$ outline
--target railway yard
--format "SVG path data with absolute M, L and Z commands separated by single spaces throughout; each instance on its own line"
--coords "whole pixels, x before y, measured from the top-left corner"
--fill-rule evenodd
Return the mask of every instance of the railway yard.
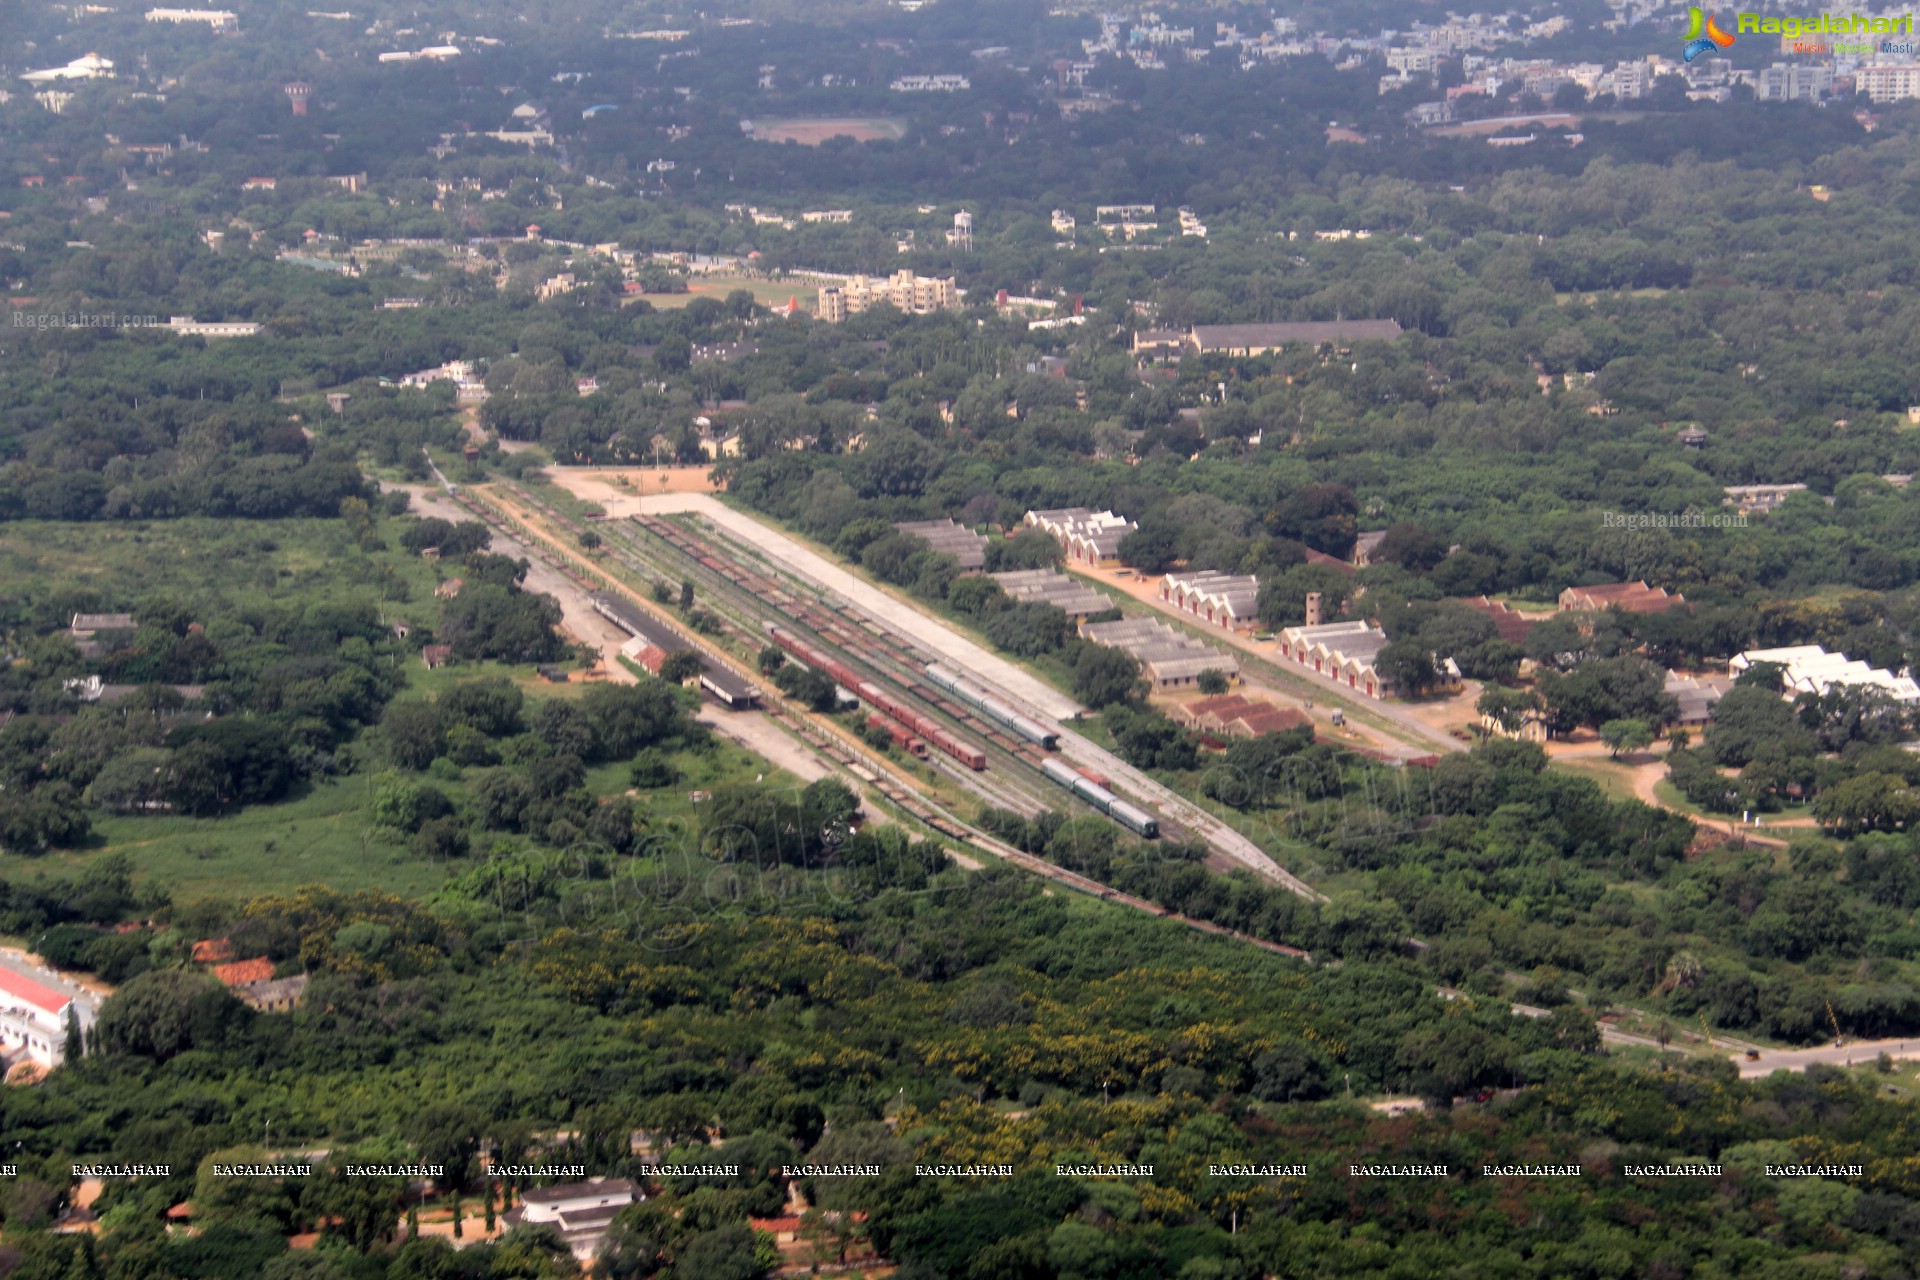
M 1210 849 L 1209 865 L 1244 868 L 1309 900 L 1323 896 L 1279 866 L 1251 840 L 1137 771 L 1049 714 L 1077 707 L 1051 688 L 1046 708 L 995 680 L 1005 662 L 993 654 L 971 663 L 972 642 L 954 632 L 941 637 L 938 651 L 806 570 L 807 553 L 780 557 L 764 544 L 778 532 L 757 527 L 751 541 L 690 505 L 719 502 L 702 494 L 637 499 L 624 517 L 581 522 L 525 487 L 502 482 L 454 494 L 463 507 L 510 535 L 596 600 L 594 608 L 625 631 L 664 629 L 700 652 L 708 663 L 767 686 L 751 658 L 771 642 L 800 664 L 822 671 L 861 703 L 862 722 L 885 730 L 910 761 L 894 761 L 827 716 L 813 715 L 768 690 L 763 712 L 835 766 L 864 793 L 910 821 L 1071 888 L 1165 916 L 1169 912 L 998 841 L 955 811 L 958 797 L 1028 816 L 1050 809 L 1070 813 L 1099 812 L 1139 837 L 1198 842 Z M 703 636 L 648 598 L 652 584 L 693 582 L 699 609 L 718 622 Z M 578 549 L 588 528 L 600 537 L 597 556 Z M 1210 932 L 1226 932 L 1200 921 L 1187 922 Z

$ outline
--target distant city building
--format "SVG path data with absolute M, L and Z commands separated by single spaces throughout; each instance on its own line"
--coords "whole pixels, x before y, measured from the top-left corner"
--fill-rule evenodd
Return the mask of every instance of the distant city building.
M 894 92 L 953 92 L 971 89 L 970 79 L 961 75 L 944 74 L 940 75 L 913 75 L 896 78 L 889 87 Z
M 405 388 L 426 389 L 435 382 L 444 380 L 453 383 L 456 391 L 456 400 L 461 403 L 482 403 L 489 397 L 489 392 L 473 364 L 468 361 L 454 360 L 437 367 L 408 374 L 401 379 L 399 385 Z
M 1082 623 L 1079 634 L 1090 642 L 1126 652 L 1140 663 L 1143 673 L 1156 690 L 1192 687 L 1207 671 L 1216 671 L 1231 681 L 1237 678 L 1241 669 L 1236 659 L 1188 636 L 1162 622 L 1144 618 L 1132 618 L 1106 623 Z
M 1830 66 L 1776 63 L 1752 73 L 1756 98 L 1763 101 L 1815 101 L 1831 96 L 1834 88 L 1834 71 Z
M 519 1207 L 508 1211 L 504 1217 L 509 1228 L 524 1223 L 549 1225 L 556 1229 L 574 1257 L 584 1263 L 598 1255 L 615 1217 L 629 1205 L 645 1198 L 637 1184 L 624 1179 L 598 1179 L 583 1182 L 523 1190 Z
M 1920 64 L 1866 65 L 1855 69 L 1855 83 L 1857 92 L 1875 102 L 1887 102 L 1920 98 Z
M 1288 627 L 1279 634 L 1279 652 L 1288 658 L 1369 697 L 1384 698 L 1395 694 L 1393 682 L 1376 670 L 1375 663 L 1380 652 L 1391 642 L 1383 630 L 1368 622 L 1359 620 Z M 1461 675 L 1452 657 L 1436 660 L 1442 686 L 1457 686 Z
M 114 63 L 94 53 L 89 53 L 63 66 L 25 73 L 20 77 L 28 82 L 40 83 L 70 79 L 112 78 Z
M 884 279 L 856 275 L 844 284 L 824 286 L 819 290 L 818 316 L 827 322 L 836 323 L 885 302 L 908 314 L 926 314 L 960 307 L 958 293 L 952 277 L 920 277 L 903 268 Z
M 216 31 L 233 29 L 237 23 L 236 14 L 227 11 L 198 9 L 157 8 L 146 12 L 145 17 L 148 22 L 169 22 L 174 23 L 203 22 Z
M 1298 709 L 1278 707 L 1263 699 L 1246 697 L 1240 694 L 1228 694 L 1202 698 L 1169 710 L 1173 719 L 1205 735 L 1222 739 L 1259 737 L 1265 734 L 1312 727 L 1312 720 Z
M 1010 598 L 1019 603 L 1034 602 L 1045 603 L 1060 609 L 1071 618 L 1079 618 L 1105 612 L 1116 607 L 1113 600 L 1076 579 L 1051 568 L 1002 572 L 990 575 Z
M 1734 506 L 1739 514 L 1754 514 L 1770 512 L 1780 507 L 1791 495 L 1807 491 L 1808 486 L 1802 482 L 1788 484 L 1732 485 L 1723 487 L 1726 503 Z
M 1199 355 L 1259 356 L 1292 344 L 1338 346 L 1356 341 L 1397 339 L 1402 333 L 1401 325 L 1390 319 L 1193 326 L 1186 336 L 1186 346 Z
M 197 321 L 190 317 L 176 316 L 170 318 L 167 327 L 173 333 L 185 336 L 197 336 L 209 338 L 221 338 L 250 336 L 260 333 L 260 324 L 248 322 L 215 322 Z

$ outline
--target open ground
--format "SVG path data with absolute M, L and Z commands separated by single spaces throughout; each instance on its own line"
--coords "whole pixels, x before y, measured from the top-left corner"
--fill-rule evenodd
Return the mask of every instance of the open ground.
M 751 122 L 750 135 L 754 140 L 779 143 L 791 141 L 803 145 L 816 146 L 833 137 L 846 137 L 858 142 L 897 140 L 905 136 L 905 123 L 895 118 L 883 117 L 808 118 L 803 117 Z

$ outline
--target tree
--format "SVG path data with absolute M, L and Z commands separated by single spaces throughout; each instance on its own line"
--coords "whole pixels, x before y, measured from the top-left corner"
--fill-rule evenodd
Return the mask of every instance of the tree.
M 744 1225 L 735 1224 L 721 1227 L 694 1236 L 679 1253 L 676 1272 L 690 1277 L 697 1276 L 704 1280 L 760 1280 L 768 1274 L 772 1264 L 763 1255 L 756 1233 Z
M 1665 690 L 1665 672 L 1642 658 L 1623 656 L 1584 661 L 1565 674 L 1543 671 L 1537 684 L 1555 732 L 1567 732 L 1582 724 L 1594 728 L 1614 719 L 1638 719 L 1651 726 L 1668 723 L 1677 713 L 1677 702 Z
M 95 1031 L 95 1043 L 103 1053 L 149 1058 L 160 1063 L 193 1048 L 220 1048 L 245 1027 L 252 1013 L 217 980 L 201 972 L 181 970 L 151 970 L 130 980 L 103 1003 Z
M 1176 558 L 1180 535 L 1179 529 L 1170 523 L 1157 520 L 1149 520 L 1125 535 L 1118 546 L 1118 554 L 1123 563 L 1147 574 L 1157 574 L 1169 567 Z
M 422 770 L 440 754 L 445 745 L 445 727 L 438 707 L 433 703 L 412 700 L 390 703 L 380 722 L 387 743 L 388 754 L 395 764 L 407 769 Z
M 1447 556 L 1448 548 L 1445 540 L 1430 530 L 1409 522 L 1399 522 L 1389 527 L 1372 552 L 1371 561 L 1396 564 L 1412 572 L 1423 573 L 1431 571 Z
M 1072 692 L 1077 699 L 1096 710 L 1137 699 L 1141 691 L 1140 667 L 1136 659 L 1122 650 L 1081 642 L 1071 658 Z
M 602 539 L 596 530 L 585 529 L 578 536 L 578 543 L 584 549 L 591 552 L 599 548 L 602 544 Z
M 690 649 L 677 651 L 666 656 L 660 665 L 659 678 L 671 684 L 683 684 L 708 670 L 706 660 L 699 652 Z
M 1209 669 L 1200 673 L 1196 683 L 1200 692 L 1214 696 L 1225 694 L 1229 687 L 1229 679 L 1224 671 L 1217 669 Z
M 1814 816 L 1822 825 L 1845 834 L 1874 830 L 1911 829 L 1920 818 L 1920 792 L 1900 776 L 1884 773 L 1864 773 L 1824 789 L 1813 803 Z
M 1530 690 L 1520 690 L 1490 684 L 1484 686 L 1476 704 L 1476 709 L 1480 714 L 1492 718 L 1506 733 L 1515 733 L 1523 726 L 1530 714 L 1539 712 L 1542 705 L 1537 693 Z
M 1416 640 L 1391 642 L 1382 648 L 1376 657 L 1374 665 L 1379 676 L 1403 697 L 1418 697 L 1430 692 L 1441 683 L 1442 674 L 1432 651 Z
M 1795 715 L 1791 706 L 1780 698 L 1777 682 L 1770 685 L 1738 683 L 1715 704 L 1713 723 L 1706 739 L 1706 748 L 1720 765 L 1742 768 L 1768 747 L 1789 755 L 1812 755 L 1817 747 L 1814 737 Z
M 759 653 L 757 662 L 758 668 L 762 675 L 771 677 L 786 664 L 786 653 L 777 645 L 770 644 L 763 647 Z
M 680 609 L 684 612 L 692 609 L 695 602 L 695 590 L 694 583 L 689 579 L 683 579 L 680 585 L 678 598 Z
M 1253 1078 L 1249 1091 L 1254 1097 L 1271 1102 L 1314 1101 L 1327 1095 L 1328 1066 L 1324 1059 L 1301 1043 L 1288 1042 L 1257 1056 L 1252 1063 Z
M 1618 758 L 1621 754 L 1639 751 L 1651 745 L 1655 736 L 1651 727 L 1641 720 L 1627 718 L 1607 721 L 1600 725 L 1598 732 L 1601 739 L 1608 747 L 1613 758 Z

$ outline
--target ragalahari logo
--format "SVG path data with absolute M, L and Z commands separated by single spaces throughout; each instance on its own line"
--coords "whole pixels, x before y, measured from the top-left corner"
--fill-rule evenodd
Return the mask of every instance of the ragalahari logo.
M 1690 7 L 1683 61 L 1689 64 L 1702 55 L 1713 51 L 1716 47 L 1722 49 L 1729 47 L 1735 42 L 1735 37 L 1720 28 L 1713 17 L 1698 7 Z

